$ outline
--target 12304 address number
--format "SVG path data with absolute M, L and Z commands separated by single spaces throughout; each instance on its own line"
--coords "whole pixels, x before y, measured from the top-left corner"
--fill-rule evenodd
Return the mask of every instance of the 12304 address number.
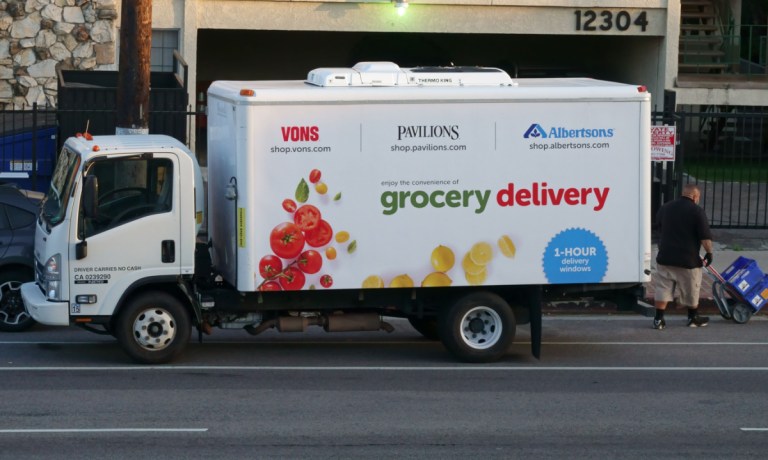
M 577 31 L 610 31 L 614 29 L 621 31 L 627 31 L 633 26 L 639 28 L 641 32 L 645 32 L 648 26 L 647 11 L 641 11 L 633 17 L 629 11 L 623 10 L 617 12 L 606 10 L 601 11 L 589 10 L 575 10 L 574 12 L 576 21 L 575 26 Z

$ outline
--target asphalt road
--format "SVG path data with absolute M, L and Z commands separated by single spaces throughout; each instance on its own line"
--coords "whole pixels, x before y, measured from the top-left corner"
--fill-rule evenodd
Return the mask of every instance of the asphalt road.
M 37 328 L 24 334 L 0 333 L 0 458 L 424 458 L 765 458 L 768 452 L 768 320 L 759 315 L 743 326 L 714 317 L 708 329 L 686 329 L 683 317 L 668 316 L 668 329 L 652 331 L 649 319 L 640 317 L 562 316 L 545 318 L 542 360 L 530 357 L 527 328 L 519 328 L 517 342 L 506 359 L 490 365 L 457 364 L 439 344 L 427 341 L 396 319 L 396 333 L 338 334 L 265 334 L 254 338 L 240 331 L 217 331 L 201 345 L 196 343 L 173 365 L 150 367 L 131 364 L 113 340 L 76 329 Z

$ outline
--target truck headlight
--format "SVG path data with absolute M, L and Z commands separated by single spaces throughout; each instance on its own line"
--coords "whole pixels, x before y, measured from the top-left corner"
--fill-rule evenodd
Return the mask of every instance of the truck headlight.
M 60 288 L 61 276 L 60 266 L 61 258 L 60 254 L 55 254 L 46 261 L 44 268 L 43 279 L 44 285 L 43 287 L 48 299 L 53 300 L 61 300 L 61 292 Z

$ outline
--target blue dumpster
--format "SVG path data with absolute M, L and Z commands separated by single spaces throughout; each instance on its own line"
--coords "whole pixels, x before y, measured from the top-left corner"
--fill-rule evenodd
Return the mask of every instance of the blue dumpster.
M 56 159 L 57 145 L 57 127 L 42 127 L 34 131 L 34 138 L 36 142 L 33 142 L 33 131 L 30 129 L 20 132 L 0 134 L 0 182 L 15 182 L 19 188 L 46 192 L 51 178 Z

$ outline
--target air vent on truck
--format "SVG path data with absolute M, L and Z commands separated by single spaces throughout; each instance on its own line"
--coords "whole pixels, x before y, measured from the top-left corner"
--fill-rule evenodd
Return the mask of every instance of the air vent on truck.
M 350 68 L 318 68 L 309 72 L 306 82 L 315 86 L 328 87 L 351 86 L 355 87 L 376 86 L 515 86 L 516 84 L 504 70 L 494 68 L 461 66 L 457 67 L 427 67 L 401 68 L 392 62 L 361 62 Z

